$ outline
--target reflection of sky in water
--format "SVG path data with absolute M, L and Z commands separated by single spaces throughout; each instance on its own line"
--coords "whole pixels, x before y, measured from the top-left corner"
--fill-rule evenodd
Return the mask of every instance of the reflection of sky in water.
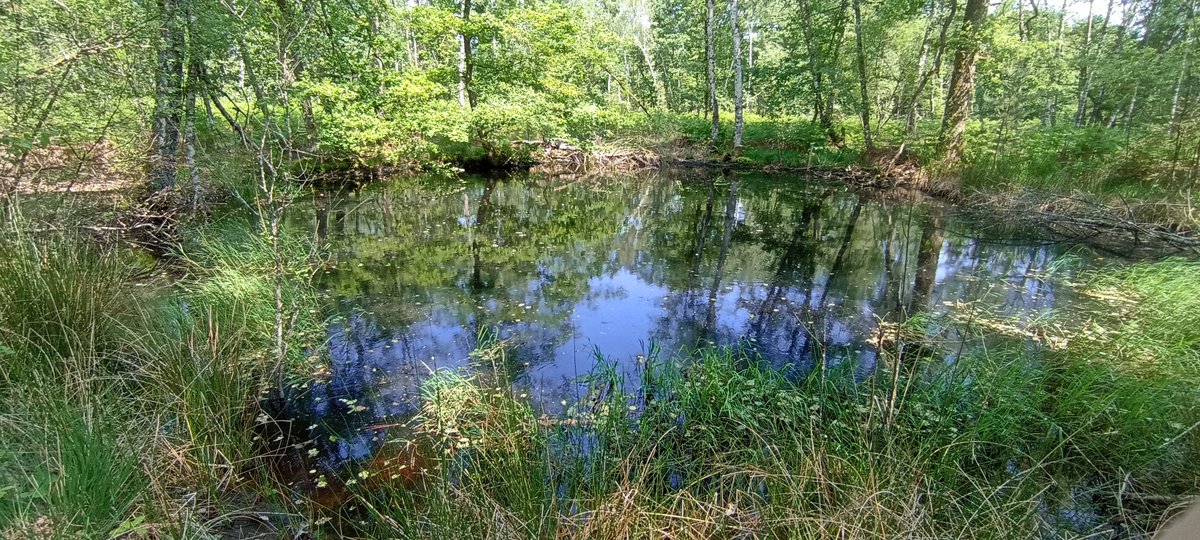
M 330 459 L 362 459 L 378 441 L 369 426 L 412 415 L 421 378 L 437 368 L 466 366 L 481 330 L 495 331 L 507 343 L 517 383 L 530 393 L 536 407 L 553 413 L 581 391 L 576 379 L 592 370 L 599 350 L 631 381 L 637 378 L 639 358 L 655 343 L 665 355 L 684 354 L 706 342 L 748 348 L 769 363 L 796 375 L 807 373 L 823 359 L 830 366 L 849 363 L 863 377 L 875 366 L 872 335 L 880 320 L 895 320 L 918 309 L 946 310 L 946 302 L 980 302 L 1024 322 L 1052 308 L 1057 290 L 1043 275 L 1056 254 L 1050 247 L 990 244 L 958 235 L 936 209 L 866 200 L 838 188 L 808 184 L 797 179 L 612 179 L 599 186 L 529 178 L 496 182 L 408 181 L 355 194 L 341 201 L 320 200 L 290 217 L 293 230 L 308 230 L 329 247 L 338 265 L 322 281 L 341 317 L 329 325 L 331 377 L 313 386 L 305 407 L 340 435 Z

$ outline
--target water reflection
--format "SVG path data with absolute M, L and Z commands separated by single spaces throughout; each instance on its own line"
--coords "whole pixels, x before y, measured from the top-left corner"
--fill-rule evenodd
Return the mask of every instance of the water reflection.
M 420 379 L 436 368 L 465 365 L 481 331 L 494 329 L 513 351 L 509 368 L 538 408 L 553 412 L 580 393 L 578 378 L 594 367 L 599 349 L 630 379 L 635 378 L 638 358 L 654 343 L 667 354 L 683 354 L 707 343 L 755 350 L 766 361 L 799 377 L 819 366 L 849 363 L 866 376 L 877 359 L 871 337 L 878 324 L 923 309 L 941 310 L 948 301 L 984 302 L 1018 318 L 1034 318 L 1055 304 L 1056 287 L 1042 277 L 1054 254 L 1051 247 L 987 244 L 963 234 L 934 207 L 869 200 L 839 187 L 790 178 L 676 173 L 672 175 L 592 181 L 527 176 L 507 179 L 403 179 L 340 197 L 322 197 L 290 216 L 290 227 L 306 230 L 331 250 L 336 263 L 319 282 L 343 317 L 330 325 L 331 379 L 312 388 L 311 415 L 324 418 L 336 410 L 347 430 L 413 412 Z M 368 455 L 375 435 L 361 431 L 339 439 L 338 460 Z

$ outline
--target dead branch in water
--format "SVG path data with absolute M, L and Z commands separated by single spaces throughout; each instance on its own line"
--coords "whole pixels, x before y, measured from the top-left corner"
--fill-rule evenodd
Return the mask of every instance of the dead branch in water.
M 1194 225 L 1179 223 L 1165 223 L 1160 220 L 1149 221 L 1140 216 L 1143 205 L 1125 204 L 1121 206 L 1110 205 L 1081 195 L 1056 195 L 1038 192 L 1026 192 L 1014 197 L 993 195 L 975 194 L 967 205 L 967 212 L 991 217 L 998 217 L 1017 225 L 1049 233 L 1058 238 L 1109 247 L 1123 247 L 1129 254 L 1136 251 L 1156 253 L 1180 252 L 1195 255 L 1200 253 L 1200 239 L 1195 234 Z
M 775 174 L 786 173 L 798 175 L 814 179 L 842 183 L 855 188 L 875 191 L 892 192 L 913 196 L 921 196 L 921 180 L 900 170 L 879 167 L 866 167 L 855 165 L 843 167 L 804 166 L 800 167 L 763 166 L 733 162 L 720 162 L 705 160 L 676 160 L 671 164 L 683 167 L 756 171 Z

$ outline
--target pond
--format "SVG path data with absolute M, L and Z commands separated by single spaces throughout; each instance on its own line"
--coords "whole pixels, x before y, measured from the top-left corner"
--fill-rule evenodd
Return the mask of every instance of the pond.
M 631 381 L 649 354 L 684 358 L 699 345 L 740 346 L 796 378 L 822 365 L 847 367 L 863 378 L 875 368 L 878 325 L 921 311 L 941 312 L 958 302 L 981 305 L 1016 325 L 1044 316 L 1068 293 L 1051 272 L 1064 249 L 1053 244 L 1009 238 L 993 240 L 960 222 L 938 205 L 883 200 L 801 177 L 729 174 L 700 170 L 672 170 L 636 176 L 558 177 L 526 173 L 502 178 L 401 177 L 356 191 L 324 193 L 292 210 L 287 226 L 311 235 L 330 252 L 332 263 L 317 280 L 336 316 L 328 326 L 332 371 L 327 379 L 308 386 L 294 413 L 337 435 L 324 438 L 321 464 L 328 468 L 369 457 L 381 439 L 370 427 L 410 418 L 419 406 L 419 384 L 432 370 L 467 366 L 480 339 L 502 339 L 515 384 L 539 413 L 557 415 L 586 390 L 581 380 L 603 359 Z

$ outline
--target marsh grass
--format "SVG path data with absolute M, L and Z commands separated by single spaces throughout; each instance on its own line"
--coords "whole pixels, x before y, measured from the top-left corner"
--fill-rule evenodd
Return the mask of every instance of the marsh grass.
M 126 252 L 97 244 L 91 239 L 64 233 L 39 238 L 15 237 L 0 243 L 0 533 L 6 538 L 103 538 L 120 531 L 179 536 L 219 533 L 221 508 L 240 498 L 234 494 L 262 482 L 264 471 L 254 428 L 273 350 L 274 307 L 271 295 L 261 295 L 263 281 L 271 282 L 261 262 L 271 258 L 263 242 L 198 241 L 190 245 L 181 281 L 172 285 Z M 307 343 L 301 328 L 318 328 L 306 276 L 307 254 L 299 240 L 287 245 L 304 263 L 290 268 L 285 282 L 295 358 L 303 357 Z
M 56 380 L 98 374 L 122 361 L 118 350 L 127 331 L 122 321 L 137 311 L 134 278 L 146 269 L 118 252 L 96 246 L 66 235 L 51 235 L 36 241 L 18 233 L 17 237 L 0 241 L 0 387 L 39 376 Z
M 12 393 L 8 397 L 21 400 L 22 405 L 5 409 L 0 430 L 5 438 L 0 473 L 6 493 L 0 499 L 0 525 L 7 535 L 18 530 L 39 539 L 47 536 L 34 534 L 37 527 L 53 531 L 54 537 L 78 534 L 82 537 L 107 534 L 120 524 L 137 504 L 142 502 L 149 480 L 142 472 L 139 457 L 124 438 L 132 419 L 111 404 L 119 398 L 108 389 L 98 386 L 84 397 L 47 392 L 27 391 Z
M 1077 340 L 1063 350 L 1029 349 L 1027 342 L 1013 341 L 964 354 L 950 365 L 913 343 L 904 359 L 889 350 L 874 377 L 856 381 L 853 366 L 840 366 L 797 381 L 735 349 L 705 349 L 693 358 L 649 358 L 637 381 L 624 381 L 605 359 L 587 380 L 590 389 L 560 417 L 539 417 L 496 370 L 438 373 L 426 385 L 424 413 L 416 422 L 440 443 L 441 454 L 420 487 L 378 485 L 356 492 L 354 502 L 344 507 L 339 533 L 373 537 L 653 537 L 667 534 L 676 538 L 747 537 L 815 538 L 1084 536 L 1116 531 L 1131 535 L 1152 534 L 1198 489 L 1197 438 L 1190 427 L 1198 415 L 1195 374 L 1171 367 L 1152 375 L 1120 365 L 1130 348 Z M 1193 280 L 1185 262 L 1166 262 L 1097 275 L 1088 287 L 1142 280 L 1143 302 L 1129 321 L 1173 324 L 1170 293 Z M 1186 365 L 1194 351 L 1174 333 L 1137 338 L 1171 345 L 1154 351 Z M 913 320 L 912 336 L 931 324 L 927 314 Z M 1134 326 L 1111 334 L 1116 341 L 1133 338 Z

